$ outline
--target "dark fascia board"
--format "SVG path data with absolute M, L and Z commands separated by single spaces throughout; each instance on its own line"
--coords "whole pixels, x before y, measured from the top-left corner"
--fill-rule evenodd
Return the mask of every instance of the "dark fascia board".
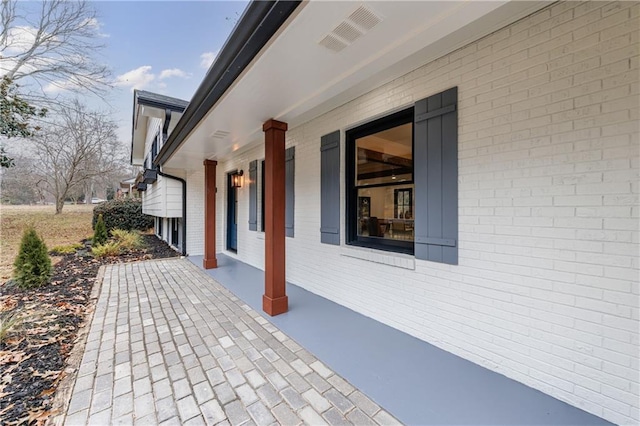
M 132 164 L 133 154 L 133 145 L 134 141 L 137 107 L 139 105 L 143 105 L 158 108 L 164 110 L 176 111 L 182 113 L 186 109 L 190 102 L 184 100 L 159 94 L 151 92 L 135 89 L 134 91 L 132 125 L 132 131 L 130 157 L 130 164 Z
M 142 90 L 135 90 L 137 104 L 155 107 L 163 110 L 168 109 L 174 111 L 183 112 L 189 104 L 189 102 L 184 100 Z
M 228 89 L 303 1 L 267 1 L 253 0 L 247 7 L 196 92 L 180 120 L 155 159 L 154 164 L 160 165 L 167 161 L 180 146 L 191 132 Z

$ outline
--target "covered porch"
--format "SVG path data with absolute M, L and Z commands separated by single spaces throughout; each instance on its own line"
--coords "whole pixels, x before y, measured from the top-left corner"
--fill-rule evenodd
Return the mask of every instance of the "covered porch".
M 526 424 L 583 425 L 610 424 L 604 420 L 492 371 L 470 362 L 294 285 L 287 282 L 289 311 L 280 315 L 266 318 L 328 366 L 365 393 L 405 424 Z M 261 311 L 265 272 L 224 254 L 218 254 L 218 268 L 203 271 L 257 311 Z M 202 269 L 203 256 L 189 256 L 189 260 Z

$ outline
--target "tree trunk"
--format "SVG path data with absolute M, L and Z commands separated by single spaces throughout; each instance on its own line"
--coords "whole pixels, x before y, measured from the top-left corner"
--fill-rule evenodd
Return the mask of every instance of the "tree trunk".
M 64 200 L 63 198 L 61 199 L 56 199 L 56 213 L 54 214 L 58 214 L 62 213 L 63 208 L 64 204 Z

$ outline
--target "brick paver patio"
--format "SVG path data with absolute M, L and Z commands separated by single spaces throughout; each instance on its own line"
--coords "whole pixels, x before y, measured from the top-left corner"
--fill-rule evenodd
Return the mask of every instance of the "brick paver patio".
M 174 259 L 107 266 L 84 354 L 64 424 L 205 424 L 258 425 L 281 424 L 398 424 L 397 420 L 320 362 L 311 354 L 187 260 Z

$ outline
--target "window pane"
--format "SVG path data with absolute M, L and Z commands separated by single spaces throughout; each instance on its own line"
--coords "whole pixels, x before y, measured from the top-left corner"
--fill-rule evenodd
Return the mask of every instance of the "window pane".
M 356 139 L 356 186 L 362 186 L 385 183 L 394 183 L 413 180 L 412 145 L 412 123 L 408 123 Z
M 357 235 L 385 239 L 414 241 L 413 204 L 412 194 L 414 185 L 398 185 L 358 189 L 358 206 Z M 403 202 L 399 203 L 401 197 Z

